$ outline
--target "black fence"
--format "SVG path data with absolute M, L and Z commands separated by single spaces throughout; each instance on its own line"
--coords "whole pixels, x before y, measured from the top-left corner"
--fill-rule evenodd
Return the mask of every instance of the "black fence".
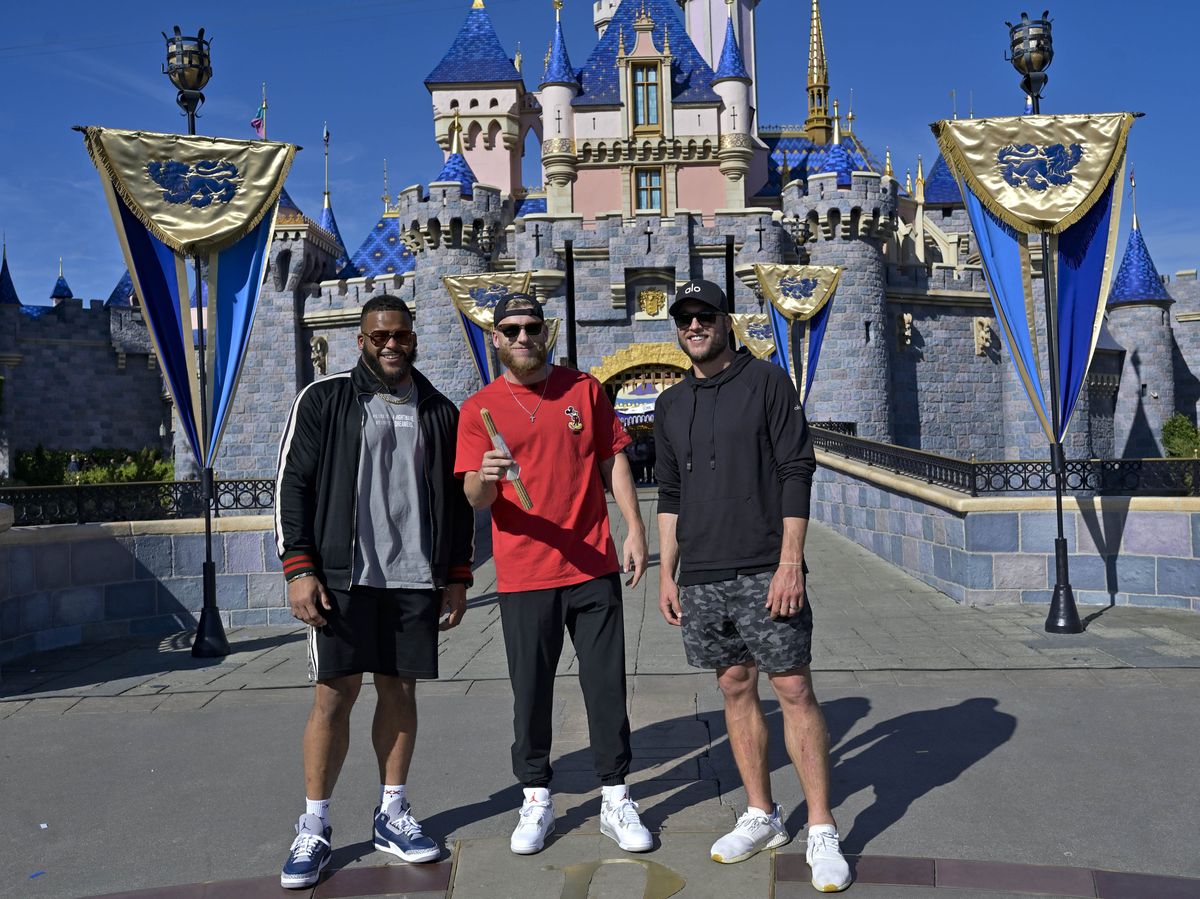
M 199 517 L 204 514 L 199 481 L 183 481 L 0 489 L 0 503 L 10 504 L 14 510 L 14 525 L 18 526 L 171 519 Z M 252 480 L 216 480 L 213 515 L 269 510 L 274 507 L 275 482 L 268 479 Z
M 972 496 L 1005 493 L 1041 493 L 1055 491 L 1055 477 L 1049 461 L 965 461 L 917 450 L 871 441 L 829 429 L 825 423 L 813 423 L 814 444 L 821 450 Z M 1074 493 L 1164 496 L 1200 496 L 1200 459 L 1124 459 L 1120 460 L 1071 460 L 1067 462 L 1064 490 Z

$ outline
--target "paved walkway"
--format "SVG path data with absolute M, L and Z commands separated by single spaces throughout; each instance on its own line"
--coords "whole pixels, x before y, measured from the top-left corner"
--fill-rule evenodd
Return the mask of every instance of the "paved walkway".
M 1134 608 L 1084 609 L 1088 632 L 1078 636 L 1046 635 L 1043 607 L 964 608 L 817 524 L 809 540 L 816 628 L 813 670 L 833 741 L 833 792 L 845 848 L 856 855 L 854 896 L 979 896 L 1200 897 L 1200 859 L 1195 840 L 1200 724 L 1200 615 Z M 0 895 L 59 897 L 139 891 L 166 897 L 283 895 L 276 878 L 301 800 L 299 737 L 309 701 L 300 628 L 230 631 L 231 655 L 217 662 L 191 659 L 187 634 L 164 640 L 125 641 L 44 653 L 6 667 L 0 689 L 0 795 L 6 851 L 0 859 Z M 410 787 L 416 813 L 448 846 L 443 863 L 429 866 L 393 865 L 368 842 L 378 780 L 369 743 L 369 692 L 354 718 L 354 739 L 333 807 L 334 873 L 306 895 L 504 897 L 786 897 L 812 894 L 803 857 L 804 803 L 776 727 L 771 752 L 774 789 L 797 841 L 734 867 L 711 864 L 706 849 L 744 807 L 712 676 L 687 668 L 677 632 L 657 614 L 653 568 L 645 584 L 626 592 L 627 659 L 635 759 L 632 791 L 661 844 L 649 855 L 630 856 L 599 835 L 596 788 L 572 653 L 564 652 L 556 700 L 555 785 L 559 832 L 541 855 L 518 859 L 506 843 L 520 795 L 509 774 L 510 702 L 491 562 L 479 567 L 467 619 L 441 641 L 442 680 L 420 685 L 422 725 Z M 767 715 L 776 723 L 779 709 L 762 687 Z

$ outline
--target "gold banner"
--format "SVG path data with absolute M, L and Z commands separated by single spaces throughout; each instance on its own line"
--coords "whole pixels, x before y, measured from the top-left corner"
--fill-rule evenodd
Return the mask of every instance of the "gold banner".
M 762 360 L 769 360 L 776 350 L 774 335 L 769 316 L 765 313 L 733 313 L 731 317 L 733 329 L 741 343 L 746 346 L 755 357 Z
M 495 306 L 502 298 L 514 293 L 529 293 L 532 272 L 493 273 L 456 276 L 444 276 L 442 280 L 456 308 L 475 324 L 489 332 L 493 330 Z
M 217 252 L 239 241 L 274 209 L 298 147 L 290 144 L 87 127 L 83 129 L 86 147 L 94 163 L 133 214 L 158 239 L 179 255 Z
M 842 271 L 842 267 L 809 266 L 774 264 L 755 264 L 754 268 L 760 288 L 779 312 L 790 321 L 806 321 L 822 309 L 833 295 Z
M 1026 116 L 975 119 L 935 122 L 932 127 L 942 153 L 953 172 L 992 214 L 1022 233 L 1060 233 L 1081 219 L 1102 195 L 1123 163 L 1129 130 L 1134 118 L 1130 112 L 1088 115 Z

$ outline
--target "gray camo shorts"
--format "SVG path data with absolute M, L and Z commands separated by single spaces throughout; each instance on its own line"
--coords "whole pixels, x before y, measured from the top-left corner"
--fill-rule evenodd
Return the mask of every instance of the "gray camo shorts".
M 771 619 L 764 606 L 773 572 L 768 572 L 707 584 L 681 587 L 682 633 L 687 660 L 690 666 L 705 669 L 715 669 L 754 662 L 765 673 L 780 673 L 808 666 L 811 662 L 812 610 L 807 598 L 800 612 L 791 616 Z

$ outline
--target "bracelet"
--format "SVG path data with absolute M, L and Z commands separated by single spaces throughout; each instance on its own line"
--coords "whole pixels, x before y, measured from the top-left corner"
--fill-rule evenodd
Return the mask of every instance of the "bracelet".
M 285 579 L 285 583 L 289 584 L 294 581 L 308 577 L 315 577 L 314 573 L 306 571 L 292 576 Z
M 777 567 L 787 566 L 794 567 L 803 567 L 804 562 L 785 562 L 781 561 L 777 563 Z

